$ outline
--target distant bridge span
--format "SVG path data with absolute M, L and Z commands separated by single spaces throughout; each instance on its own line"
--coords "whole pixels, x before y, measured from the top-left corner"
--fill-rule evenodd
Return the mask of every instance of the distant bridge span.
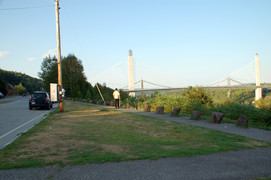
M 200 86 L 198 87 L 202 87 L 205 89 L 230 89 L 228 88 L 237 89 L 249 89 L 266 88 L 271 88 L 271 86 L 269 85 L 258 86 L 248 85 L 241 85 L 237 86 L 229 86 L 231 87 L 227 86 L 204 86 L 206 87 Z M 165 88 L 149 89 L 138 89 L 132 90 L 122 89 L 122 91 L 127 92 L 139 92 L 156 91 L 162 91 L 179 90 L 184 90 L 190 88 L 188 87 L 180 87 L 178 88 Z

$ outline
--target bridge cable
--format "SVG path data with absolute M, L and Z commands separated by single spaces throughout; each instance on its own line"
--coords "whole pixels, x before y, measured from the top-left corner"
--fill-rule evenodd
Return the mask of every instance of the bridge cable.
M 69 14 L 68 12 L 68 14 L 67 18 L 68 16 L 69 25 L 70 25 L 77 43 L 78 43 L 79 48 L 81 51 L 86 61 L 85 61 L 87 65 L 89 68 L 90 70 L 90 68 L 86 59 L 86 57 L 82 47 L 80 43 L 78 38 L 77 37 L 77 33 L 76 35 L 75 29 L 72 23 L 71 24 L 71 20 Z M 91 70 L 90 71 L 90 72 L 92 76 L 92 77 L 94 80 L 96 88 L 97 88 L 100 95 L 104 102 L 104 100 L 103 96 L 96 82 L 96 80 Z
M 171 88 L 171 87 L 157 84 L 151 82 L 145 81 L 147 80 L 142 80 L 145 82 L 153 85 L 162 87 Z

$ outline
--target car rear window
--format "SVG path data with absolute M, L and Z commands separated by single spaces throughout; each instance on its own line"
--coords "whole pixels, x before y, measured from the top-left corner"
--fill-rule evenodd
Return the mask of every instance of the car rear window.
M 45 99 L 46 98 L 46 94 L 44 93 L 36 93 L 31 95 L 33 96 L 31 97 L 36 98 L 44 98 Z

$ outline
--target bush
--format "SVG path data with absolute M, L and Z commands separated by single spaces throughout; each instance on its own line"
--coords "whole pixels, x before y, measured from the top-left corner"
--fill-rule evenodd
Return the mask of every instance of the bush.
M 191 114 L 192 110 L 197 110 L 201 112 L 205 115 L 210 115 L 212 112 L 217 111 L 223 113 L 225 117 L 236 120 L 242 115 L 246 115 L 249 121 L 253 123 L 258 125 L 271 126 L 271 110 L 270 105 L 262 100 L 255 103 L 259 103 L 259 109 L 252 105 L 246 105 L 237 103 L 233 103 L 228 100 L 226 103 L 218 105 L 215 107 L 213 107 L 212 100 L 207 93 L 204 92 L 202 88 L 191 88 L 187 91 L 182 94 L 177 94 L 165 95 L 155 92 L 150 98 L 145 96 L 140 96 L 138 100 L 140 108 L 144 108 L 145 104 L 148 104 L 152 106 L 152 110 L 155 110 L 157 106 L 164 106 L 165 112 L 170 112 L 176 107 L 180 108 L 182 113 L 187 113 Z
M 159 106 L 164 106 L 164 111 L 166 112 L 170 112 L 176 107 L 178 107 L 182 110 L 179 112 L 184 113 L 191 113 L 193 109 L 194 110 L 198 110 L 204 113 L 210 112 L 209 111 L 206 105 L 201 103 L 196 99 L 189 98 L 188 96 L 182 95 L 163 95 L 159 93 L 154 93 L 151 98 L 144 97 L 140 97 L 139 100 L 139 106 L 140 108 L 144 108 L 145 104 L 147 104 L 151 105 L 153 110 L 154 110 Z
M 22 93 L 27 93 L 26 88 L 23 86 L 22 85 L 20 82 L 19 85 L 15 85 L 14 88 L 14 90 L 20 95 L 24 94 Z
M 127 99 L 121 100 L 121 103 L 125 104 L 129 104 L 131 108 L 132 107 L 135 107 L 135 97 L 130 97 L 132 96 L 125 98 Z
M 201 104 L 205 104 L 209 107 L 211 107 L 213 105 L 213 101 L 210 94 L 205 91 L 203 87 L 198 87 L 192 88 L 194 87 L 190 87 L 182 94 L 187 97 L 191 100 L 196 100 Z
M 241 116 L 239 115 L 246 115 L 249 121 L 251 121 L 256 124 L 260 125 L 269 126 L 271 125 L 271 112 L 269 109 L 265 108 L 257 108 L 252 105 L 244 105 L 236 103 L 229 103 L 231 104 L 226 104 L 220 105 L 213 109 L 214 111 L 218 111 L 223 113 L 225 117 L 236 120 Z
M 271 100 L 270 99 L 266 99 L 260 98 L 259 100 L 255 101 L 255 106 L 259 108 L 264 108 L 271 109 Z

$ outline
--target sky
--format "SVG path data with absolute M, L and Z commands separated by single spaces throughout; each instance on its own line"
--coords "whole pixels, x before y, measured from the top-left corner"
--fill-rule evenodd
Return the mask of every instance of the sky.
M 82 61 L 86 76 L 91 83 L 93 75 L 100 74 L 121 62 L 128 62 L 128 50 L 132 49 L 137 70 L 143 71 L 145 75 L 137 74 L 138 79 L 142 78 L 152 82 L 159 83 L 164 78 L 174 82 L 176 87 L 186 85 L 206 85 L 224 77 L 254 61 L 256 52 L 258 53 L 262 67 L 267 68 L 264 81 L 271 81 L 271 0 L 266 0 L 127 0 L 60 0 L 60 24 L 62 57 L 72 53 Z M 0 69 L 24 73 L 33 77 L 38 77 L 44 57 L 56 54 L 56 21 L 54 0 L 0 0 Z M 162 84 L 168 83 L 166 79 Z

